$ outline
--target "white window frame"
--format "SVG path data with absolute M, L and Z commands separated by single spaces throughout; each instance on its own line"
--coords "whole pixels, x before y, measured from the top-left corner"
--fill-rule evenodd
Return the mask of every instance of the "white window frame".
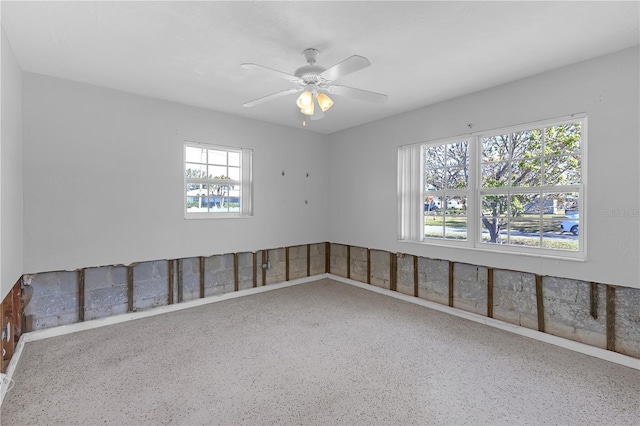
M 575 114 L 568 116 L 478 132 L 398 147 L 398 241 L 437 246 L 443 246 L 474 250 L 582 261 L 586 260 L 587 232 L 586 190 L 587 184 L 587 137 L 588 127 L 586 114 Z M 581 160 L 581 183 L 558 186 L 544 186 L 544 182 L 535 187 L 511 187 L 481 188 L 482 154 L 481 144 L 482 138 L 494 135 L 512 133 L 574 122 L 581 122 L 580 156 Z M 482 242 L 482 195 L 494 193 L 553 193 L 574 192 L 578 193 L 579 203 L 579 218 L 578 251 L 537 247 L 530 247 Z M 467 240 L 460 240 L 441 238 L 429 238 L 424 236 L 424 210 L 425 188 L 424 151 L 425 147 L 441 145 L 465 140 L 469 140 L 469 165 L 470 169 L 467 193 Z
M 207 219 L 230 218 L 241 218 L 248 217 L 253 215 L 252 190 L 253 185 L 252 172 L 252 161 L 253 151 L 249 149 L 225 146 L 199 142 L 189 141 L 184 141 L 183 148 L 182 175 L 183 173 L 183 189 L 182 200 L 184 216 L 185 219 Z M 187 166 L 187 156 L 186 152 L 188 147 L 200 149 L 208 149 L 220 151 L 224 151 L 228 153 L 238 153 L 240 158 L 240 180 L 225 180 L 206 178 L 187 178 L 186 174 Z M 187 186 L 188 183 L 216 184 L 231 184 L 240 186 L 239 202 L 240 204 L 239 211 L 231 211 L 189 212 L 187 208 L 187 199 L 188 195 Z

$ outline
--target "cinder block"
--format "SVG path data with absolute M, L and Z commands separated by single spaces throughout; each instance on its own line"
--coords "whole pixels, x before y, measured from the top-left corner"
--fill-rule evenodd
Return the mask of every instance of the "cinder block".
M 186 258 L 182 259 L 182 287 L 183 301 L 198 299 L 200 296 L 199 257 L 195 257 L 193 258 Z
M 315 275 L 324 274 L 326 271 L 326 258 L 325 251 L 326 243 L 318 243 L 316 244 L 312 244 L 310 249 L 311 259 L 310 271 L 312 276 Z
M 493 296 L 494 294 L 493 307 L 494 318 L 507 322 L 533 329 L 538 329 L 537 316 L 537 307 L 535 279 L 535 274 L 504 270 L 494 270 L 494 277 Z
M 277 249 L 273 249 L 269 250 L 268 256 L 269 262 L 271 267 L 267 270 L 266 277 L 266 283 L 269 284 L 284 282 L 286 277 L 286 254 L 284 248 Z
M 615 291 L 615 351 L 638 358 L 640 358 L 640 289 L 618 287 Z
M 134 310 L 138 311 L 168 304 L 168 265 L 166 261 L 143 262 L 134 267 Z
M 347 246 L 340 244 L 331 244 L 330 255 L 330 272 L 335 275 L 343 277 L 347 277 L 347 269 L 348 265 L 347 252 Z
M 407 255 L 397 257 L 397 291 L 401 293 L 413 296 L 414 294 L 414 256 Z
M 370 250 L 371 270 L 371 284 L 378 287 L 388 289 L 390 288 L 390 255 L 387 251 L 374 250 Z
M 307 249 L 306 245 L 304 246 L 294 246 L 289 249 L 289 279 L 292 280 L 305 277 L 307 276 Z
M 454 263 L 454 307 L 460 309 L 482 315 L 487 315 L 487 268 L 478 266 L 461 263 Z
M 442 260 L 424 258 L 420 257 L 418 260 L 419 276 L 419 292 L 418 297 L 431 301 L 447 305 L 449 300 L 448 295 L 449 288 L 448 283 L 448 271 L 449 265 L 448 261 Z
M 590 313 L 590 283 L 571 279 L 552 277 L 543 277 L 543 300 L 545 327 L 545 332 L 550 334 L 602 348 L 606 348 L 606 301 L 605 286 L 597 285 L 598 310 L 598 319 L 593 318 Z
M 238 253 L 238 260 L 239 290 L 253 288 L 254 284 L 253 263 L 253 253 Z M 259 270 L 259 264 L 257 261 L 256 266 Z M 256 278 L 258 277 L 256 274 Z
M 357 281 L 361 282 L 366 283 L 368 282 L 367 275 L 368 271 L 367 264 L 367 249 L 359 247 L 351 247 L 350 254 L 350 278 Z

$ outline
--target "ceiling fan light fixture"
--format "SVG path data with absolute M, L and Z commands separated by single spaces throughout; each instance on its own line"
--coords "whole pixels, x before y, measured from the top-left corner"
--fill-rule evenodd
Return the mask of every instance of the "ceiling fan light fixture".
M 317 100 L 320 107 L 323 112 L 326 111 L 331 108 L 334 103 L 332 99 L 327 95 L 321 92 L 317 94 Z
M 297 106 L 302 110 L 313 106 L 313 95 L 311 91 L 307 90 L 305 90 L 298 98 L 296 102 Z
M 313 100 L 312 103 L 309 105 L 300 108 L 301 113 L 305 114 L 310 116 L 314 114 L 314 109 L 315 111 Z

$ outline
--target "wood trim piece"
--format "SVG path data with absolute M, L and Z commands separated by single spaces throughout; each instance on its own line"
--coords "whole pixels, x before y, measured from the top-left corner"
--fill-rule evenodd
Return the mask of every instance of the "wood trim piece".
M 543 332 L 545 331 L 544 311 L 543 300 L 543 295 L 542 276 L 535 274 L 536 292 L 537 309 L 538 327 L 538 331 Z
M 349 245 L 346 246 L 347 252 L 347 263 L 346 274 L 348 279 L 352 278 L 351 277 L 351 246 Z
M 419 263 L 418 256 L 413 255 L 414 281 L 414 297 L 418 297 L 419 295 Z
M 239 291 L 239 264 L 238 253 L 233 253 L 234 259 L 234 291 Z
M 327 242 L 325 244 L 325 272 L 330 274 L 331 270 L 331 258 L 330 260 L 331 254 L 331 243 Z
M 181 303 L 183 300 L 183 259 L 178 259 L 177 262 L 177 284 L 178 290 L 177 288 L 178 303 Z
M 174 303 L 174 260 L 168 260 L 168 304 L 170 305 Z
M 390 290 L 393 291 L 397 291 L 397 259 L 398 257 L 396 253 L 389 253 L 390 255 Z
M 252 269 L 253 275 L 253 287 L 256 288 L 257 286 L 257 252 L 253 252 L 253 259 L 252 263 L 253 263 Z
M 127 277 L 128 299 L 128 312 L 134 312 L 134 266 L 130 265 L 127 268 Z
M 494 268 L 488 267 L 487 270 L 487 315 L 489 318 L 493 318 L 493 310 L 494 288 L 493 286 L 494 282 Z
M 607 284 L 606 289 L 606 349 L 611 351 L 615 351 L 615 345 L 616 341 L 615 336 L 615 287 Z
M 371 251 L 368 247 L 367 249 L 367 283 L 370 284 L 371 284 Z
M 78 316 L 79 322 L 84 322 L 85 312 L 85 269 L 79 269 L 78 272 Z
M 307 266 L 306 264 L 307 270 L 307 276 L 308 278 L 311 274 L 311 246 L 312 245 L 308 244 L 306 246 L 306 256 Z
M 267 270 L 263 265 L 267 264 L 268 250 L 262 250 L 262 261 L 261 265 L 262 275 L 262 286 L 266 286 L 266 278 Z
M 455 306 L 454 305 L 454 268 L 455 262 L 451 261 L 449 261 L 448 268 L 448 305 L 451 307 Z
M 286 247 L 285 248 L 285 281 L 289 281 L 290 273 L 290 247 L 288 246 Z
M 199 294 L 200 298 L 204 298 L 205 296 L 205 257 L 200 256 L 199 259 Z

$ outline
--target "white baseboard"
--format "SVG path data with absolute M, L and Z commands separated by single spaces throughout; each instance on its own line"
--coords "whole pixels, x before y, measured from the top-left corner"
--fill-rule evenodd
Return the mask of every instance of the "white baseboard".
M 382 294 L 442 312 L 517 334 L 577 352 L 598 358 L 635 369 L 640 370 L 640 359 L 567 339 L 505 322 L 465 311 L 405 294 L 381 288 L 368 284 L 331 274 L 326 274 L 330 279 Z
M 331 274 L 320 274 L 313 276 L 242 290 L 235 292 L 163 306 L 144 311 L 124 314 L 51 328 L 22 334 L 6 372 L 2 377 L 2 386 L 0 390 L 0 407 L 7 391 L 25 344 L 32 341 L 50 338 L 77 332 L 154 316 L 250 295 L 316 281 L 322 279 L 327 278 L 425 307 L 537 340 L 632 368 L 640 371 L 640 360 L 629 356 L 588 345 L 545 333 L 486 317 L 415 297 L 392 291 Z

